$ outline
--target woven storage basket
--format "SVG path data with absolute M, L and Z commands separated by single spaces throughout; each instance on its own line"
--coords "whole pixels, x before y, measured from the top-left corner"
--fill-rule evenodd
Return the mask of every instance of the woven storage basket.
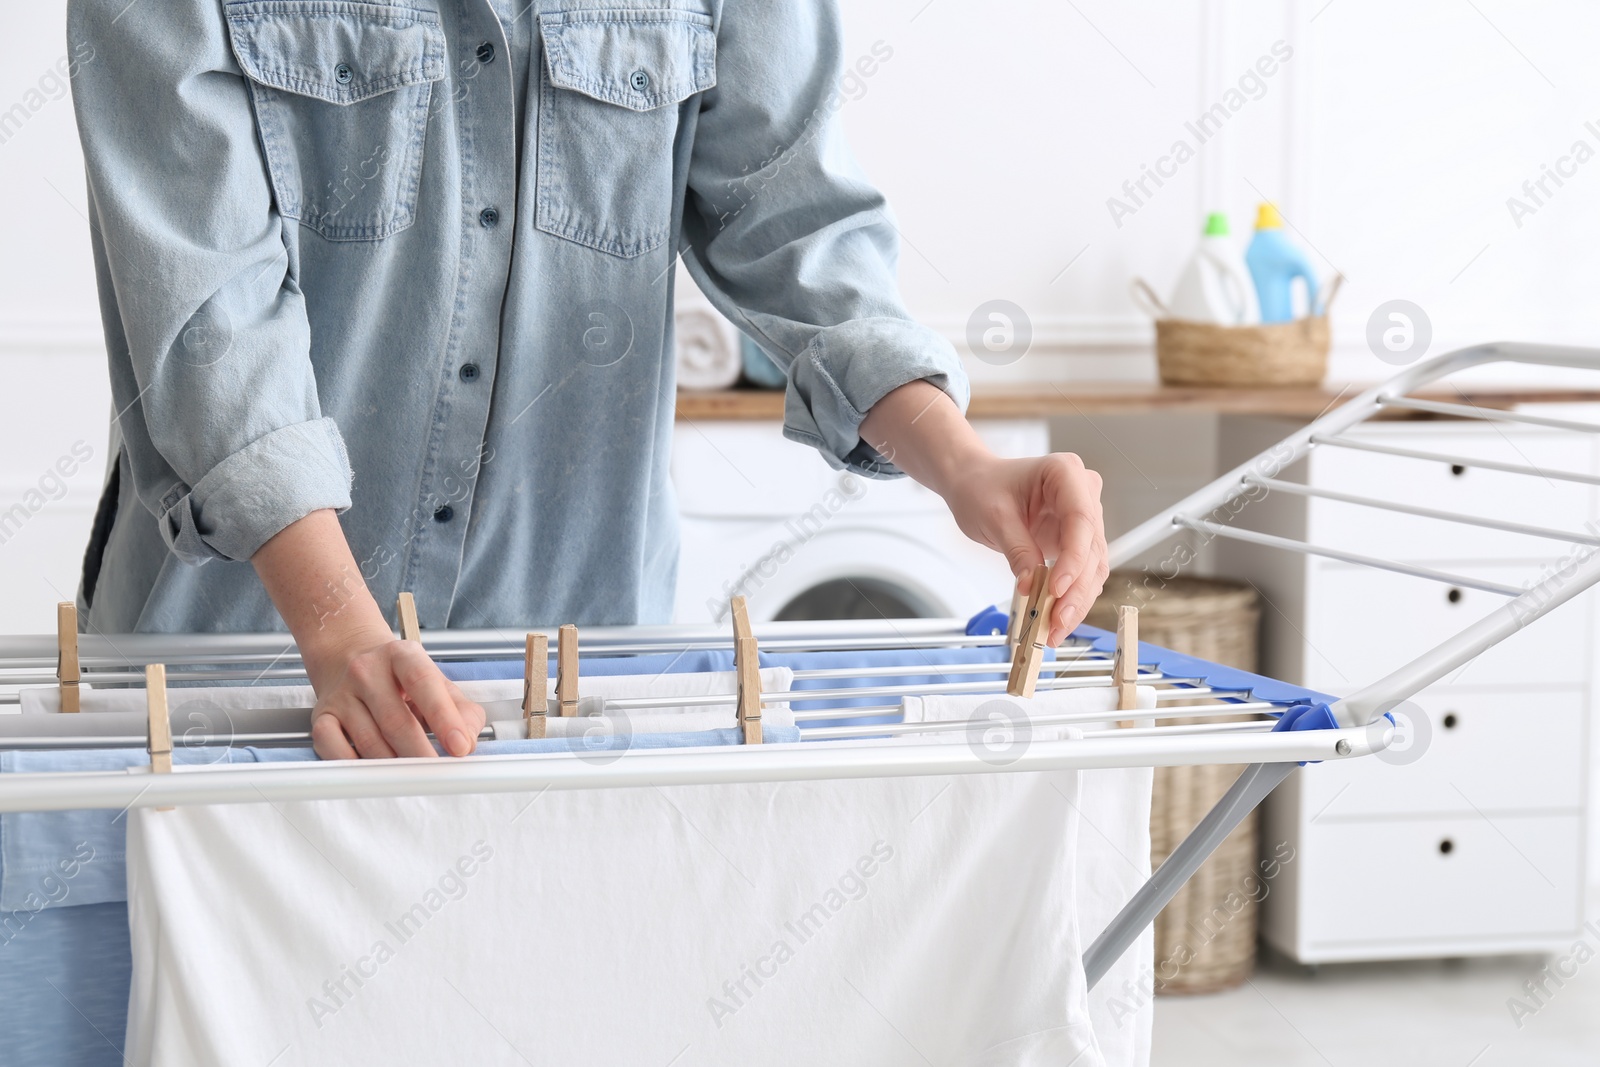
M 1156 296 L 1141 280 L 1134 283 L 1139 302 L 1156 317 L 1156 353 L 1159 377 L 1164 384 L 1204 386 L 1315 386 L 1326 377 L 1331 334 L 1326 313 L 1343 280 L 1337 275 L 1327 288 L 1320 313 L 1289 322 L 1244 326 L 1227 326 L 1170 317 Z
M 1257 823 L 1254 811 L 1230 835 L 1156 918 L 1155 931 L 1156 990 L 1160 993 L 1205 993 L 1242 984 L 1254 968 L 1258 906 L 1251 892 L 1256 889 Z M 1114 571 L 1086 621 L 1091 625 L 1114 630 L 1117 604 L 1131 604 L 1140 608 L 1139 633 L 1141 640 L 1222 664 L 1252 671 L 1256 668 L 1259 609 L 1254 588 L 1215 580 L 1187 577 L 1164 580 L 1138 572 Z M 1151 812 L 1151 863 L 1157 867 L 1229 788 L 1243 768 L 1237 764 L 1155 768 Z M 1234 722 L 1250 716 L 1227 716 L 1185 720 L 1196 722 Z

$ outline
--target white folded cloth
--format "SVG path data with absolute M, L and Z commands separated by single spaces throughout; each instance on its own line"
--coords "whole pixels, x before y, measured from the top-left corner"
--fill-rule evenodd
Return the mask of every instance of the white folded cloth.
M 674 328 L 677 383 L 680 388 L 691 390 L 711 390 L 727 388 L 737 383 L 742 369 L 742 356 L 739 331 L 714 308 L 698 288 L 680 259 L 675 284 L 675 306 Z
M 290 686 L 169 686 L 169 707 L 176 709 L 180 704 L 193 703 L 224 711 L 259 709 L 311 709 L 315 703 L 315 693 L 310 685 Z M 80 711 L 84 713 L 99 712 L 143 712 L 147 706 L 144 688 L 96 688 L 83 683 L 80 687 Z M 20 712 L 24 714 L 60 713 L 59 688 L 53 686 L 24 688 L 19 691 Z
M 555 679 L 548 680 L 546 737 L 579 736 L 591 731 L 645 733 L 698 731 L 733 727 L 736 674 L 727 671 L 636 675 L 598 675 L 581 678 L 578 717 L 562 717 L 554 695 Z M 267 709 L 313 709 L 317 697 L 309 685 L 292 686 L 244 686 L 176 687 L 169 689 L 169 709 L 180 723 L 193 711 L 217 732 L 216 723 L 223 723 L 239 732 L 248 732 L 248 719 L 238 713 Z M 521 718 L 522 681 L 512 680 L 471 680 L 458 683 L 464 694 L 484 707 L 497 740 L 524 739 L 526 731 Z M 84 713 L 145 711 L 146 697 L 143 689 L 84 689 L 80 704 Z M 730 702 L 720 706 L 655 706 L 625 710 L 604 708 L 607 700 L 726 695 Z M 59 693 L 55 687 L 22 690 L 23 713 L 59 712 Z M 785 666 L 760 670 L 763 694 L 786 693 L 792 687 L 793 671 Z M 763 723 L 774 726 L 793 726 L 793 713 L 787 702 L 763 705 Z
M 1090 1024 L 1074 902 L 1080 776 L 1072 771 L 202 806 L 128 813 L 129 906 L 134 965 L 125 1056 L 135 1066 L 363 1063 L 812 1065 L 816 1064 L 1102 1066 Z

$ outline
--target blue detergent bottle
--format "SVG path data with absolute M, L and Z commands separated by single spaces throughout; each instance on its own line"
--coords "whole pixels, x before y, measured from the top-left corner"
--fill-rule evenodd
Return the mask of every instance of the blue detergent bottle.
M 1246 252 L 1245 261 L 1256 289 L 1262 323 L 1286 322 L 1293 319 L 1292 283 L 1297 278 L 1303 279 L 1306 288 L 1308 314 L 1315 314 L 1319 290 L 1311 266 L 1304 252 L 1290 241 L 1284 232 L 1281 215 L 1273 203 L 1264 203 L 1259 206 L 1255 232 Z

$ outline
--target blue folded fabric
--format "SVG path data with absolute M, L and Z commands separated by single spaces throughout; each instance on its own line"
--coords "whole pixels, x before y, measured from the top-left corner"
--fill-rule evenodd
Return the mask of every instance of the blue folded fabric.
M 109 810 L 76 810 L 61 812 L 19 812 L 0 815 L 0 912 L 28 911 L 122 900 L 126 897 L 124 858 L 125 826 L 122 813 Z M 150 763 L 146 753 L 136 749 L 0 752 L 0 774 L 53 771 L 118 772 Z M 175 764 L 256 763 L 255 748 L 202 749 L 178 747 L 173 754 Z
M 132 966 L 126 902 L 114 902 L 28 913 L 0 914 L 0 1004 L 4 1004 L 4 1021 L 0 1028 L 0 1064 L 87 1067 L 121 1067 Z

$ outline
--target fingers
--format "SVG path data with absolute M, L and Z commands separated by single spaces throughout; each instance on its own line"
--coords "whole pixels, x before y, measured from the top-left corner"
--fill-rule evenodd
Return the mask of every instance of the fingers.
M 475 738 L 480 734 L 487 722 L 486 711 L 482 706 L 466 697 L 455 684 L 447 679 L 446 683 L 470 738 Z
M 1097 535 L 1089 553 L 1089 563 L 1086 570 L 1075 580 L 1066 597 L 1058 599 L 1052 613 L 1051 644 L 1059 644 L 1084 620 L 1103 590 L 1109 571 L 1107 549 L 1103 535 Z
M 1031 591 L 1033 570 L 1046 559 L 1021 514 L 1010 508 L 1003 508 L 994 513 L 991 520 L 995 531 L 994 538 L 995 544 L 1005 555 L 1008 565 L 1017 579 L 1017 591 L 1026 597 Z
M 335 706 L 320 705 L 312 721 L 312 738 L 314 748 L 323 759 L 392 758 L 396 755 L 394 748 L 387 742 L 369 710 L 359 701 L 346 695 L 341 697 Z
M 387 756 L 426 757 L 437 755 L 422 725 L 409 707 L 396 676 L 395 652 L 406 643 L 396 641 L 372 650 L 351 660 L 329 704 L 358 752 L 365 758 L 379 758 Z
M 1052 616 L 1050 642 L 1057 645 L 1087 614 L 1099 592 L 1102 579 L 1098 572 L 1104 556 L 1096 553 L 1098 530 L 1092 522 L 1080 515 L 1068 521 L 1063 535 L 1061 553 L 1052 572 L 1052 590 L 1056 595 Z
M 483 708 L 465 696 L 456 685 L 445 678 L 420 646 L 412 642 L 392 641 L 351 658 L 337 684 L 320 699 L 312 720 L 312 742 L 319 756 L 326 759 L 434 757 L 437 753 L 427 733 L 431 730 L 447 753 L 457 756 L 470 755 L 487 718 Z
M 1056 560 L 1051 575 L 1051 592 L 1056 597 L 1058 604 L 1069 598 L 1080 580 L 1094 565 L 1093 550 L 1098 531 L 1097 523 L 1081 512 L 1068 513 L 1061 536 L 1056 546 Z
M 1049 643 L 1059 644 L 1083 621 L 1101 592 L 1109 571 L 1100 497 L 1102 482 L 1098 474 L 1086 468 L 1078 457 L 1068 454 L 1051 455 L 1042 486 L 1045 509 L 1061 517 L 1055 545 L 1056 561 L 1052 571 L 1052 591 L 1057 599 L 1052 612 Z
M 319 757 L 326 760 L 341 759 L 353 760 L 358 758 L 358 753 L 347 738 L 336 715 L 332 712 L 318 711 L 313 716 L 311 723 L 311 735 L 314 749 Z
M 445 678 L 420 646 L 412 642 L 398 642 L 392 645 L 393 676 L 404 696 L 433 733 L 447 753 L 454 756 L 465 756 L 473 751 L 483 720 L 482 708 L 478 708 L 476 724 L 469 729 L 469 720 L 458 700 L 473 707 Z M 416 727 L 416 716 L 408 715 L 412 725 Z M 433 748 L 429 747 L 425 755 L 433 755 Z

